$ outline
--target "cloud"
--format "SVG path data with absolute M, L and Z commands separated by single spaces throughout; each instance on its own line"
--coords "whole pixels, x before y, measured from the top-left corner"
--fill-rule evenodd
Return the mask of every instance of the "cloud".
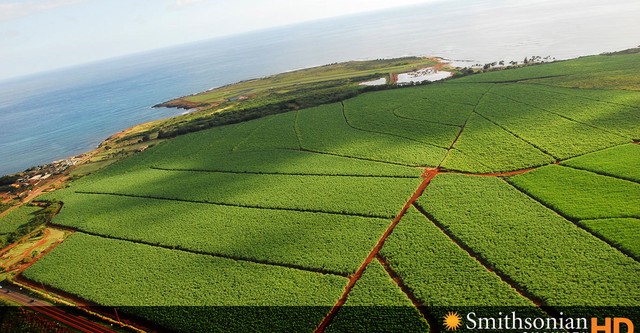
M 201 0 L 176 0 L 174 6 L 176 8 L 180 8 L 192 5 L 203 1 Z
M 31 15 L 36 13 L 53 9 L 60 7 L 76 4 L 85 0 L 41 0 L 39 1 L 14 2 L 6 3 L 0 3 L 0 22 L 14 19 Z

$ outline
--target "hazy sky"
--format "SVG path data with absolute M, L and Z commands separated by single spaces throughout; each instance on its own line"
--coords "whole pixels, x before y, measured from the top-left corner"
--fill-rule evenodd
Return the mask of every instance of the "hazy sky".
M 28 74 L 157 48 L 271 27 L 325 18 L 428 2 L 433 2 L 437 0 L 118 0 L 0 0 L 0 79 Z

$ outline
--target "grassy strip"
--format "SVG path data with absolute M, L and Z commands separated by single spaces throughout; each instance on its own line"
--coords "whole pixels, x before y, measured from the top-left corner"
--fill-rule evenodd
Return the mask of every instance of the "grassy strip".
M 416 297 L 427 307 L 484 306 L 535 306 L 532 302 L 523 297 L 495 274 L 486 270 L 482 265 L 454 243 L 431 222 L 412 207 L 403 218 L 389 238 L 382 249 L 381 254 L 389 263 L 391 268 L 400 275 L 403 281 L 411 290 Z M 442 177 L 438 175 L 435 179 Z
M 369 61 L 354 61 L 317 67 L 284 73 L 260 79 L 250 80 L 219 88 L 193 96 L 186 97 L 181 99 L 196 103 L 217 102 L 242 95 L 247 96 L 258 96 L 262 93 L 281 93 L 292 89 L 292 87 L 308 84 L 317 84 L 339 80 L 348 80 L 355 83 L 364 77 L 370 77 L 375 78 L 387 76 L 391 72 L 411 71 L 416 68 L 431 66 L 438 63 L 433 59 L 410 57 L 395 59 L 385 59 Z
M 24 236 L 32 232 L 50 221 L 59 209 L 61 205 L 58 203 L 50 203 L 46 208 L 24 205 L 11 212 L 0 220 L 0 235 L 3 235 L 0 239 L 0 246 L 3 247 L 15 242 Z
M 379 263 L 374 261 L 370 264 L 349 294 L 347 301 L 340 309 L 326 332 L 429 332 L 429 325 L 403 293 L 394 283 Z
M 517 170 L 552 163 L 555 159 L 516 137 L 478 115 L 472 114 L 461 135 L 443 165 L 446 169 L 465 172 L 482 173 Z
M 509 182 L 566 216 L 574 220 L 595 219 L 621 217 L 631 217 L 640 218 L 640 185 L 628 181 L 601 175 L 586 171 L 554 165 L 550 165 L 527 173 L 510 178 Z
M 347 280 L 343 278 L 273 266 L 267 266 L 176 251 L 123 241 L 107 239 L 76 233 L 50 253 L 24 272 L 25 277 L 68 292 L 93 302 L 108 306 L 134 306 L 121 309 L 144 317 L 172 330 L 183 332 L 204 331 L 311 331 L 339 296 Z M 243 311 L 236 306 L 247 306 Z M 87 256 L 95 260 L 86 260 Z
M 622 249 L 627 251 L 634 255 L 635 258 L 640 258 L 640 240 L 637 235 L 640 235 L 640 219 L 634 218 L 617 218 L 613 219 L 587 220 L 580 221 L 580 224 L 596 234 L 611 241 Z
M 348 100 L 344 102 L 344 111 L 345 117 L 350 125 L 356 128 L 376 132 L 394 135 L 411 139 L 424 143 L 442 147 L 448 147 L 457 134 L 459 127 L 439 124 L 434 122 L 425 122 L 398 118 L 393 114 L 393 110 L 404 107 L 401 99 L 391 99 L 395 105 L 387 106 L 381 101 L 388 101 L 387 96 L 379 94 L 367 94 Z M 426 113 L 428 110 L 421 110 Z
M 452 234 L 469 247 L 494 268 L 506 274 L 530 293 L 540 298 L 549 306 L 635 306 L 640 295 L 640 282 L 637 278 L 640 271 L 640 264 L 568 221 L 538 203 L 500 179 L 489 177 L 474 177 L 446 174 L 437 176 L 419 200 L 420 205 Z
M 0 219 L 0 234 L 7 234 L 13 232 L 21 226 L 28 223 L 32 219 L 34 218 L 35 213 L 41 210 L 41 207 L 26 205 L 24 205 L 10 212 L 5 216 Z
M 399 176 L 418 177 L 421 171 L 409 167 L 392 165 L 384 163 L 337 156 L 324 155 L 295 150 L 299 149 L 294 128 L 295 113 L 288 113 L 236 125 L 232 125 L 182 136 L 164 143 L 132 158 L 133 162 L 119 163 L 106 170 L 106 174 L 117 174 L 128 172 L 130 168 L 140 168 L 146 166 L 153 166 L 165 169 L 239 172 L 256 173 L 307 174 L 327 175 L 350 174 L 362 176 Z
M 591 56 L 565 61 L 559 61 L 554 63 L 531 66 L 509 70 L 492 72 L 469 76 L 456 80 L 460 82 L 510 82 L 526 80 L 534 82 L 542 82 L 562 86 L 586 88 L 611 88 L 615 89 L 638 86 L 637 76 L 632 75 L 640 70 L 639 60 L 640 54 L 628 54 L 615 56 Z M 620 76 L 615 72 L 612 79 L 608 79 L 607 73 L 624 70 L 631 75 L 624 76 L 628 79 L 624 81 L 617 81 Z
M 480 103 L 477 112 L 499 124 L 520 137 L 559 159 L 565 159 L 604 148 L 628 142 L 628 139 L 582 124 L 578 123 L 548 112 L 493 94 L 488 94 Z M 526 87 L 522 87 L 524 93 L 528 91 Z
M 561 164 L 569 167 L 586 170 L 609 176 L 625 179 L 636 182 L 640 182 L 640 145 L 634 144 L 627 144 L 620 146 L 611 148 L 574 158 L 563 162 Z
M 419 179 L 403 178 L 378 178 L 272 175 L 228 174 L 141 169 L 131 171 L 118 176 L 95 179 L 90 182 L 78 183 L 72 189 L 78 192 L 138 196 L 165 199 L 171 199 L 241 206 L 310 211 L 320 211 L 387 218 L 393 218 L 417 184 Z M 368 200 L 361 200 L 362 194 L 366 194 Z
M 344 275 L 352 274 L 358 268 L 361 258 L 365 257 L 389 224 L 388 220 L 326 214 L 230 207 L 142 198 L 134 198 L 103 195 L 73 195 L 65 198 L 65 205 L 53 222 L 58 224 L 101 235 L 201 252 L 297 266 L 339 272 Z
M 640 132 L 640 110 L 627 106 L 578 97 L 567 93 L 570 89 L 563 88 L 543 87 L 532 85 L 510 84 L 512 85 L 499 85 L 493 92 L 502 96 L 551 113 L 619 135 L 630 139 L 638 136 Z M 612 93 L 607 99 L 615 101 L 616 94 Z
M 436 166 L 445 155 L 445 149 L 398 137 L 362 131 L 351 128 L 346 122 L 340 104 L 333 104 L 300 111 L 297 124 L 301 135 L 301 141 L 303 148 L 337 154 L 418 166 L 427 165 Z

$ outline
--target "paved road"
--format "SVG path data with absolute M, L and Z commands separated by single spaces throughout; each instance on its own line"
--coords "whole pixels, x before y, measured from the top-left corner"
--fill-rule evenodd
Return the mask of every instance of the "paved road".
M 21 305 L 29 307 L 35 311 L 54 320 L 64 324 L 82 332 L 89 333 L 115 333 L 115 331 L 86 319 L 82 317 L 67 313 L 63 309 L 45 301 L 25 295 L 18 290 L 2 285 L 0 291 L 0 298 L 5 298 Z

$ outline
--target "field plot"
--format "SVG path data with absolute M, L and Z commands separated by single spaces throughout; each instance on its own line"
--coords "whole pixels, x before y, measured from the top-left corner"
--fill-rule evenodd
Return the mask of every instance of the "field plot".
M 628 217 L 640 218 L 640 184 L 611 177 L 599 175 L 588 171 L 579 170 L 554 165 L 544 167 L 526 174 L 515 176 L 508 181 L 564 215 L 576 220 Z
M 475 173 L 485 173 L 523 169 L 551 163 L 554 161 L 553 157 L 543 152 L 532 145 L 508 132 L 477 114 L 472 114 L 469 119 L 462 134 L 449 154 L 442 164 L 444 168 L 451 170 Z
M 521 296 L 515 290 L 493 273 L 488 271 L 482 265 L 454 243 L 435 225 L 412 207 L 400 223 L 383 248 L 381 254 L 389 263 L 391 268 L 401 276 L 403 280 L 421 302 L 429 307 L 484 306 L 535 306 L 532 302 Z
M 76 233 L 24 273 L 27 278 L 52 285 L 97 303 L 110 306 L 141 306 L 142 314 L 174 330 L 189 332 L 196 330 L 218 331 L 223 328 L 250 329 L 260 326 L 262 331 L 312 330 L 339 296 L 346 282 L 345 278 L 279 267 L 243 262 L 170 250 L 118 240 L 113 240 Z M 251 313 L 251 307 L 281 307 L 283 313 L 269 320 L 267 325 L 258 323 L 266 318 L 256 310 L 257 317 L 232 318 L 222 308 L 215 312 L 216 307 L 229 307 L 248 306 L 246 314 Z M 197 319 L 192 316 L 184 318 L 173 312 L 181 310 L 175 306 L 195 306 L 212 306 L 210 316 Z M 292 320 L 282 323 L 277 321 L 287 315 Z M 58 274 L 59 269 L 67 271 L 64 275 Z
M 364 131 L 351 127 L 346 121 L 340 103 L 323 106 L 299 111 L 297 126 L 301 134 L 301 146 L 306 149 L 336 154 L 344 156 L 350 156 L 412 166 L 436 166 L 444 156 L 446 152 L 445 148 L 435 146 L 422 143 L 409 139 L 387 134 Z
M 476 177 L 461 175 L 438 175 L 419 200 L 419 205 L 439 224 L 472 250 L 492 268 L 509 276 L 517 284 L 550 306 L 636 306 L 640 295 L 640 280 L 636 279 L 640 271 L 640 264 L 592 235 L 539 204 L 501 179 L 489 177 Z
M 565 159 L 620 144 L 630 142 L 630 139 L 619 136 L 594 127 L 573 121 L 552 113 L 495 94 L 489 93 L 480 103 L 477 112 L 483 116 L 545 152 L 559 159 Z
M 636 218 L 616 218 L 612 219 L 586 220 L 579 222 L 591 231 L 609 240 L 621 248 L 633 254 L 636 258 L 640 258 L 640 239 L 638 239 L 638 235 L 640 235 L 640 219 Z
M 385 218 L 392 218 L 410 195 L 412 190 L 419 184 L 419 180 L 408 178 L 386 178 L 307 176 L 238 174 L 180 171 L 172 171 L 149 169 L 132 171 L 121 176 L 102 179 L 72 188 L 78 193 L 93 194 L 105 194 L 206 203 L 245 207 L 333 213 Z M 367 193 L 367 200 L 360 200 L 359 193 Z
M 313 270 L 334 272 L 344 275 L 352 274 L 358 268 L 360 259 L 366 256 L 390 222 L 386 219 L 376 219 L 330 214 L 281 211 L 223 206 L 142 198 L 133 198 L 105 195 L 73 195 L 62 199 L 66 202 L 55 223 L 95 234 L 174 248 L 285 265 L 304 267 Z M 93 207 L 89 211 L 84 207 Z
M 474 82 L 478 83 L 487 82 L 532 82 L 569 87 L 584 88 L 606 88 L 621 89 L 632 88 L 636 89 L 640 88 L 640 79 L 635 75 L 629 75 L 623 76 L 629 79 L 625 82 L 619 81 L 621 72 L 630 74 L 635 73 L 640 69 L 638 61 L 638 54 L 627 54 L 625 55 L 584 57 L 567 61 L 563 61 L 542 65 L 538 65 L 504 71 L 499 71 L 465 77 L 458 80 L 460 82 Z
M 374 99 L 365 95 L 349 100 L 345 102 L 343 111 L 345 119 L 349 125 L 356 129 L 370 132 L 390 135 L 408 139 L 442 148 L 447 148 L 449 143 L 453 140 L 461 127 L 451 125 L 400 118 L 393 114 L 393 110 L 379 108 L 378 102 Z
M 606 98 L 602 96 L 591 96 L 583 94 L 579 97 L 573 94 L 573 89 L 564 88 L 542 87 L 535 85 L 512 84 L 508 85 L 500 85 L 491 92 L 541 110 L 549 112 L 583 124 L 603 130 L 613 134 L 617 134 L 624 138 L 639 138 L 640 132 L 640 106 L 633 107 L 616 103 L 615 96 L 610 96 L 606 99 L 599 100 L 596 98 Z
M 601 174 L 637 182 L 640 182 L 640 145 L 632 144 L 627 144 L 578 157 L 565 161 L 560 164 L 576 168 L 591 171 Z
M 41 209 L 40 207 L 32 206 L 22 206 L 15 210 L 10 212 L 5 216 L 0 219 L 0 235 L 3 235 L 11 233 L 18 229 L 21 226 L 28 223 L 33 217 L 33 214 Z
M 370 332 L 374 331 L 381 332 L 429 332 L 429 325 L 400 289 L 388 275 L 380 264 L 374 261 L 369 265 L 356 285 L 350 293 L 345 305 L 340 309 L 332 324 L 328 327 L 327 332 Z
M 52 223 L 76 230 L 75 234 L 24 272 L 25 278 L 99 304 L 113 306 L 134 305 L 128 310 L 165 328 L 182 331 L 254 331 L 313 332 L 430 331 L 442 330 L 442 316 L 449 311 L 486 310 L 508 307 L 542 317 L 578 306 L 640 306 L 640 224 L 640 146 L 634 143 L 640 129 L 640 92 L 615 90 L 633 88 L 640 80 L 620 72 L 638 67 L 640 55 L 592 57 L 477 75 L 421 86 L 372 92 L 338 102 L 204 130 L 170 139 L 73 182 L 68 188 L 44 195 L 44 199 L 63 202 L 63 208 Z M 202 94 L 194 98 L 215 103 L 221 96 Z M 267 82 L 281 86 L 276 75 Z M 170 125 L 179 130 L 178 119 Z

